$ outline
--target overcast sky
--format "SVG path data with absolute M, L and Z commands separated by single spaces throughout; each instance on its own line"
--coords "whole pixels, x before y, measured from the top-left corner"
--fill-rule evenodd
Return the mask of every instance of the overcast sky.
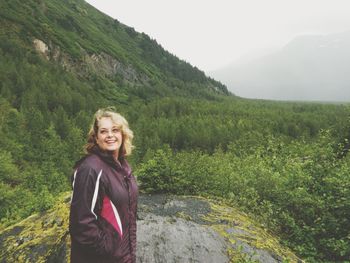
M 324 34 L 335 33 L 350 30 L 350 0 L 178 0 L 174 1 L 166 0 L 85 0 L 89 3 L 110 16 L 129 26 L 134 27 L 136 31 L 146 33 L 160 44 L 167 50 L 180 58 L 205 71 L 215 70 L 228 64 L 252 52 L 255 53 L 260 50 L 282 47 L 297 35 L 306 34 Z

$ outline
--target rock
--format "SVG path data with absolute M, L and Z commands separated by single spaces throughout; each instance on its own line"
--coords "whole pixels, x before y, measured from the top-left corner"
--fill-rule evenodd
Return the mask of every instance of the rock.
M 47 59 L 49 58 L 48 55 L 49 49 L 46 43 L 41 40 L 37 39 L 35 39 L 34 38 L 33 43 L 35 50 L 41 54 Z
M 200 197 L 193 197 L 162 195 L 140 195 L 138 207 L 137 252 L 137 263 L 170 263 L 199 262 L 204 263 L 248 262 L 301 262 L 293 253 L 279 244 L 277 239 L 270 235 L 244 214 L 232 207 Z M 70 241 L 68 230 L 69 199 L 64 196 L 58 204 L 51 210 L 44 213 L 33 215 L 22 221 L 1 231 L 0 232 L 0 263 L 15 262 L 32 262 L 63 263 L 69 262 Z
M 39 39 L 34 39 L 33 42 L 34 49 L 48 60 L 54 61 L 60 64 L 66 70 L 77 74 L 80 76 L 87 78 L 91 75 L 91 73 L 104 76 L 111 79 L 115 78 L 117 76 L 121 77 L 124 81 L 136 85 L 149 86 L 149 77 L 142 73 L 137 71 L 132 65 L 123 63 L 113 56 L 103 52 L 90 54 L 77 43 L 75 44 L 80 47 L 81 58 L 74 58 L 66 52 L 65 52 L 58 46 L 51 43 L 47 44 Z
M 68 221 L 69 205 L 66 203 L 60 202 L 50 211 L 33 215 L 13 226 L 8 227 L 0 232 L 0 263 L 27 262 L 68 262 L 69 255 L 67 251 L 67 244 L 69 243 L 68 232 Z M 60 261 L 49 261 L 49 259 L 60 253 L 62 245 L 66 247 L 65 252 L 65 256 L 61 257 Z M 63 220 L 58 224 L 54 224 L 55 220 Z
M 153 215 L 147 215 L 145 219 L 138 222 L 138 239 L 137 262 L 142 263 L 187 262 L 209 263 L 216 262 L 230 262 L 226 250 L 227 244 L 223 237 L 210 228 L 179 218 L 173 221 L 169 220 L 165 217 Z

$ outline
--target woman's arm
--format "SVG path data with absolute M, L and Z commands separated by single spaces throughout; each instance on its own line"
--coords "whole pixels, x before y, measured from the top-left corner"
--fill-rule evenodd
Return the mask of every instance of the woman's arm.
M 98 224 L 97 217 L 94 211 L 95 207 L 99 202 L 99 195 L 100 179 L 102 174 L 102 170 L 97 172 L 92 168 L 87 165 L 83 165 L 76 171 L 73 183 L 73 193 L 70 211 L 70 220 L 69 229 L 72 239 L 76 242 L 99 255 L 110 255 L 112 250 L 112 243 L 111 236 L 101 230 Z
M 137 210 L 138 194 L 138 190 L 135 177 L 133 175 L 131 180 L 132 184 L 132 190 L 133 192 L 132 197 L 133 195 L 132 202 L 132 217 L 133 217 L 130 222 L 130 237 L 132 249 L 132 257 L 133 261 L 131 262 L 136 262 L 136 247 L 137 239 L 136 235 L 137 229 Z

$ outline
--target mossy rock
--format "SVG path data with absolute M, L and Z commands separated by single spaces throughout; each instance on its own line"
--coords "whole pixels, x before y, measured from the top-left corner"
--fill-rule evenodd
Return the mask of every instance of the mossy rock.
M 221 242 L 227 249 L 222 252 L 226 262 L 303 262 L 286 247 L 281 246 L 277 238 L 271 235 L 249 217 L 235 208 L 207 198 L 186 196 L 156 195 L 140 195 L 138 215 L 138 251 L 139 255 L 137 259 L 138 262 L 178 262 L 176 258 L 188 259 L 188 262 L 198 262 L 195 257 L 199 252 L 194 249 L 211 249 L 213 243 L 204 244 L 200 238 L 206 232 L 213 236 L 213 231 L 222 237 L 215 242 Z M 65 194 L 52 210 L 33 215 L 22 221 L 1 231 L 0 232 L 0 263 L 15 262 L 35 262 L 62 263 L 69 262 L 70 240 L 68 230 L 70 194 Z M 177 251 L 186 251 L 179 249 L 179 243 L 174 243 L 169 239 L 164 239 L 167 244 L 158 244 L 158 248 L 149 245 L 151 241 L 146 239 L 160 235 L 154 227 L 154 233 L 145 232 L 147 227 L 156 219 L 164 225 L 159 227 L 168 231 L 176 231 L 179 227 L 187 233 L 186 227 L 192 227 L 191 239 L 185 240 L 185 243 L 180 245 L 189 249 L 193 253 L 176 255 Z M 159 245 L 164 248 L 165 261 L 163 255 L 159 255 Z M 169 256 L 168 250 L 175 251 L 175 254 Z M 141 255 L 147 255 L 147 258 L 141 258 Z M 163 259 L 163 261 L 157 260 L 157 256 Z M 198 243 L 203 248 L 198 248 Z M 194 236 L 198 231 L 198 237 Z
M 210 201 L 212 211 L 204 217 L 211 223 L 211 227 L 227 239 L 231 245 L 228 248 L 228 252 L 230 256 L 230 262 L 300 262 L 304 262 L 299 258 L 289 249 L 281 245 L 277 237 L 270 234 L 257 223 L 245 214 L 233 207 L 222 203 Z
M 294 253 L 287 248 L 281 245 L 277 237 L 270 234 L 260 225 L 244 213 L 233 207 L 228 205 L 221 201 L 215 200 L 208 198 L 192 196 L 151 195 L 144 195 L 140 197 L 139 211 L 140 219 L 150 213 L 160 216 L 173 218 L 174 222 L 178 219 L 190 221 L 214 230 L 217 233 L 226 240 L 227 254 L 228 262 L 262 262 L 266 263 L 289 262 L 303 262 Z
M 0 232 L 0 262 L 4 263 L 7 262 L 37 262 L 35 263 L 45 262 L 58 263 L 69 262 L 69 251 L 70 239 L 68 233 L 69 203 L 70 197 L 65 195 L 51 210 L 33 215 L 22 221 L 12 226 L 8 227 Z

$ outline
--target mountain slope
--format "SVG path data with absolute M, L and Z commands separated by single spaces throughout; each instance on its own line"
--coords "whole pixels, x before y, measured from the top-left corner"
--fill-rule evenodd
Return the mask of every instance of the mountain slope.
M 26 1 L 12 0 L 0 1 L 0 134 L 0 158 L 2 162 L 0 169 L 0 193 L 2 204 L 0 208 L 0 223 L 8 223 L 25 217 L 36 211 L 44 210 L 52 205 L 53 197 L 62 191 L 69 189 L 69 177 L 73 163 L 81 157 L 84 138 L 88 131 L 92 115 L 99 107 L 114 106 L 133 124 L 141 115 L 139 109 L 151 101 L 169 96 L 191 99 L 215 100 L 228 95 L 227 88 L 220 83 L 205 76 L 203 72 L 180 60 L 165 50 L 145 34 L 139 34 L 132 29 L 105 15 L 81 0 L 30 0 Z M 147 138 L 142 139 L 141 131 L 135 140 L 153 142 Z M 13 209 L 13 204 L 21 204 L 17 209 Z M 147 150 L 139 150 L 139 157 Z
M 164 95 L 173 93 L 198 95 L 203 92 L 211 92 L 227 94 L 226 88 L 220 83 L 209 78 L 201 71 L 166 51 L 155 41 L 150 39 L 145 33 L 141 34 L 103 14 L 82 0 L 72 0 L 62 1 L 54 0 L 46 1 L 40 0 L 16 1 L 2 1 L 0 11 L 1 30 L 2 46 L 5 53 L 11 52 L 9 46 L 15 46 L 19 45 L 28 52 L 40 46 L 45 58 L 52 62 L 57 62 L 65 68 L 78 74 L 86 80 L 97 78 L 107 78 L 111 85 L 121 88 L 126 86 L 139 87 L 148 87 L 154 94 Z M 101 63 L 106 66 L 101 69 Z
M 349 85 L 350 79 L 350 31 L 342 33 L 320 36 L 311 36 L 307 35 L 296 38 L 279 51 L 256 60 L 243 64 L 235 65 L 212 73 L 212 75 L 226 83 L 232 91 L 240 96 L 254 98 L 294 100 L 312 100 L 335 101 L 350 101 L 350 95 Z

